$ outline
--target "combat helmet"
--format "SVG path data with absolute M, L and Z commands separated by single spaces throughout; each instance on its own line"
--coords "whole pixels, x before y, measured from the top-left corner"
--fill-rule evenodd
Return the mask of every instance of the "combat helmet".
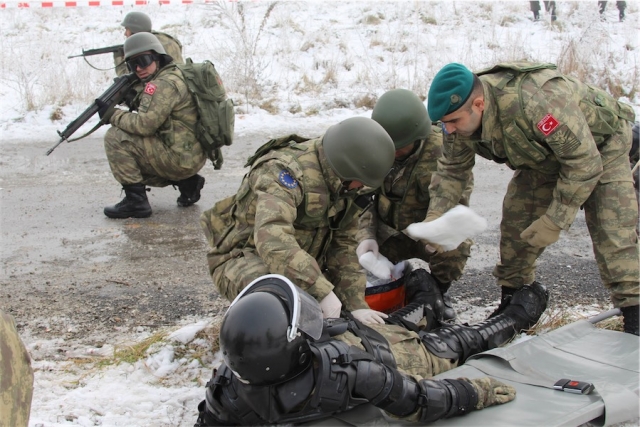
M 127 14 L 120 25 L 130 30 L 132 34 L 143 32 L 151 32 L 152 28 L 151 20 L 148 15 L 141 12 L 134 11 Z
M 270 274 L 254 280 L 234 299 L 224 317 L 220 329 L 220 346 L 225 363 L 241 381 L 254 385 L 271 385 L 286 381 L 298 375 L 311 365 L 312 355 L 308 340 L 318 340 L 322 334 L 323 324 L 322 310 L 316 300 L 283 276 Z
M 158 54 L 166 55 L 165 49 L 155 35 L 147 32 L 140 32 L 129 37 L 125 40 L 123 48 L 124 50 L 125 60 L 126 60 L 142 52 L 153 51 Z
M 379 99 L 373 109 L 371 118 L 380 124 L 392 138 L 396 150 L 405 147 L 417 140 L 425 139 L 429 136 L 431 129 L 431 122 L 426 108 L 424 104 L 413 91 L 402 89 L 393 89 L 383 94 Z
M 322 140 L 325 155 L 330 165 L 337 175 L 344 181 L 356 180 L 372 188 L 377 188 L 381 186 L 384 179 L 390 170 L 394 160 L 395 151 L 392 139 L 382 126 L 372 119 L 361 117 L 350 118 L 330 127 L 325 134 Z

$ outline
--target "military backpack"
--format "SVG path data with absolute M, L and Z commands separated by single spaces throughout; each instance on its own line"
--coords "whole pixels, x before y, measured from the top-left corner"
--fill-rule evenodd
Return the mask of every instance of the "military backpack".
M 194 63 L 191 58 L 187 58 L 185 64 L 176 64 L 177 68 L 181 70 L 197 108 L 198 118 L 195 129 L 196 138 L 213 164 L 215 169 L 220 169 L 223 162 L 221 147 L 231 145 L 233 140 L 235 117 L 233 100 L 227 97 L 226 91 L 213 63 L 207 60 L 201 63 Z

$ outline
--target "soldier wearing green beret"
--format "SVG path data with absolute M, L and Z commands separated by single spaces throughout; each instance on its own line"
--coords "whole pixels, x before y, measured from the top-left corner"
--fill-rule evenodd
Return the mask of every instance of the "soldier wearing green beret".
M 519 62 L 501 64 L 474 74 L 463 65 L 455 63 L 446 65 L 435 75 L 428 97 L 428 111 L 432 120 L 441 120 L 444 133 L 444 152 L 430 186 L 431 201 L 428 216 L 437 217 L 455 205 L 464 189 L 463 184 L 474 166 L 475 154 L 506 165 L 515 171 L 504 199 L 501 225 L 500 260 L 494 271 L 505 302 L 516 288 L 534 282 L 536 261 L 547 246 L 557 241 L 562 230 L 568 230 L 582 206 L 584 211 L 602 281 L 610 291 L 613 305 L 620 308 L 624 316 L 624 331 L 639 335 L 639 279 L 637 222 L 638 212 L 628 160 L 632 139 L 632 124 L 636 115 L 631 107 L 616 100 L 604 91 L 557 72 L 555 65 Z
M 308 139 L 294 134 L 274 139 L 261 146 L 246 164 L 250 167 L 235 195 L 219 201 L 201 216 L 201 223 L 210 247 L 207 257 L 210 274 L 220 294 L 231 301 L 252 281 L 265 274 L 285 274 L 297 285 L 319 301 L 325 317 L 339 317 L 341 309 L 351 312 L 358 320 L 364 321 L 373 314 L 365 300 L 366 278 L 356 256 L 358 217 L 363 211 L 359 190 L 365 186 L 374 189 L 379 187 L 392 166 L 394 154 L 393 142 L 383 127 L 373 120 L 355 116 L 332 126 L 320 138 Z

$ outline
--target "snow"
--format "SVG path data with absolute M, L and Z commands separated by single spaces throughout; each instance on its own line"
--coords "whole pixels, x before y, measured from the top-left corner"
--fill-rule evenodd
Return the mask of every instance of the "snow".
M 532 22 L 528 2 L 422 2 L 416 1 L 378 2 L 356 1 L 279 2 L 269 11 L 271 3 L 254 1 L 183 5 L 148 5 L 137 8 L 151 15 L 155 29 L 174 35 L 183 42 L 185 57 L 213 60 L 237 106 L 236 133 L 240 135 L 256 129 L 277 134 L 326 127 L 348 117 L 371 114 L 365 101 L 395 87 L 407 87 L 426 97 L 430 79 L 447 62 L 462 62 L 474 70 L 504 60 L 526 59 L 547 62 L 567 62 L 574 57 L 587 66 L 576 69 L 594 82 L 605 82 L 609 76 L 628 97 L 621 97 L 639 112 L 638 3 L 628 2 L 627 21 L 618 23 L 615 2 L 609 2 L 606 22 L 599 21 L 595 2 L 558 2 L 558 23 L 552 27 L 546 14 L 541 22 Z M 220 357 L 210 351 L 212 343 L 200 334 L 217 319 L 197 317 L 162 331 L 122 331 L 122 341 L 98 347 L 77 348 L 53 360 L 41 360 L 36 355 L 60 343 L 38 339 L 25 332 L 23 337 L 34 360 L 35 386 L 30 425 L 36 427 L 79 426 L 191 426 L 195 422 L 198 402 L 204 398 L 204 387 Z M 0 47 L 0 145 L 48 139 L 57 143 L 56 133 L 87 107 L 89 102 L 108 87 L 114 72 L 93 70 L 81 59 L 66 59 L 84 49 L 123 43 L 121 18 L 135 7 L 128 0 L 123 7 L 19 8 L 14 3 L 1 10 Z M 162 335 L 138 361 L 100 365 L 117 349 L 149 339 L 155 333 Z M 477 321 L 486 316 L 486 306 L 460 314 L 463 320 Z M 93 57 L 90 62 L 108 69 L 110 57 Z M 584 313 L 593 314 L 594 308 L 584 307 Z

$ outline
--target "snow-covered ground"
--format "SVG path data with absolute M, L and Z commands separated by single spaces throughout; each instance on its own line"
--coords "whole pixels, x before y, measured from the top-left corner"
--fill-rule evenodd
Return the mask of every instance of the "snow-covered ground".
M 146 5 L 135 9 L 127 0 L 124 7 L 86 7 L 18 8 L 15 2 L 0 11 L 0 145 L 48 139 L 56 143 L 56 133 L 87 107 L 88 103 L 110 85 L 113 71 L 95 71 L 79 58 L 66 59 L 84 49 L 123 43 L 121 20 L 130 10 L 141 10 L 151 15 L 155 29 L 175 35 L 184 44 L 184 56 L 198 60 L 209 59 L 215 63 L 237 108 L 236 132 L 240 134 L 257 129 L 282 134 L 301 130 L 292 126 L 326 127 L 353 115 L 368 115 L 375 98 L 391 88 L 406 87 L 425 97 L 432 77 L 447 62 L 462 62 L 474 70 L 504 60 L 524 59 L 564 64 L 586 79 L 616 91 L 640 113 L 640 65 L 638 49 L 638 2 L 628 2 L 627 21 L 618 23 L 615 2 L 609 2 L 605 23 L 598 18 L 596 2 L 558 2 L 558 22 L 552 26 L 544 12 L 542 22 L 532 22 L 528 2 L 403 1 L 225 2 L 185 5 Z M 123 330 L 121 342 L 99 348 L 79 348 L 54 360 L 42 360 L 36 356 L 58 346 L 59 342 L 36 339 L 25 330 L 24 340 L 34 358 L 35 388 L 30 425 L 46 427 L 73 425 L 92 426 L 190 426 L 195 422 L 197 404 L 204 396 L 204 387 L 218 358 L 211 351 L 210 327 L 220 319 L 191 317 L 163 331 Z M 114 348 L 150 340 L 157 334 L 162 335 L 135 363 L 103 364 L 99 359 L 113 355 Z M 478 321 L 486 315 L 487 306 L 461 314 L 461 321 Z M 107 68 L 111 65 L 109 55 L 89 59 L 92 65 Z M 583 314 L 592 314 L 593 308 L 583 307 Z

